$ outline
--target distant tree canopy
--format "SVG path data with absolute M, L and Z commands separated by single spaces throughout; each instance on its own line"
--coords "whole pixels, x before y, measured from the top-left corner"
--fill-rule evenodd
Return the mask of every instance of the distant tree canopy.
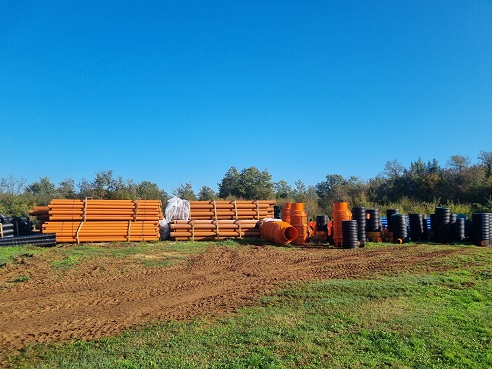
M 362 180 L 355 176 L 346 178 L 336 173 L 326 174 L 325 179 L 313 185 L 306 185 L 299 179 L 292 186 L 283 179 L 272 183 L 272 177 L 266 169 L 261 171 L 253 166 L 239 171 L 234 166 L 229 169 L 219 183 L 217 193 L 210 187 L 205 185 L 195 194 L 191 182 L 182 184 L 173 190 L 173 195 L 189 200 L 242 199 L 254 200 L 275 199 L 280 206 L 287 202 L 304 202 L 309 215 L 330 214 L 333 202 L 347 201 L 353 206 L 361 206 L 383 208 L 400 204 L 403 209 L 416 211 L 424 209 L 418 204 L 426 204 L 427 210 L 431 205 L 468 204 L 461 209 L 485 211 L 492 211 L 492 152 L 480 151 L 477 164 L 472 164 L 469 158 L 459 155 L 452 155 L 443 167 L 435 159 L 425 162 L 420 158 L 414 161 L 406 168 L 395 159 L 385 163 L 382 174 L 368 180 Z M 13 215 L 25 215 L 35 205 L 46 205 L 54 198 L 135 199 L 159 199 L 165 204 L 170 196 L 155 183 L 146 180 L 139 183 L 114 176 L 111 170 L 97 172 L 93 180 L 82 179 L 76 186 L 73 179 L 67 178 L 55 186 L 47 176 L 27 185 L 25 179 L 16 179 L 12 177 L 0 178 L 0 214 Z
M 203 186 L 200 190 L 198 194 L 198 200 L 203 201 L 205 201 L 216 200 L 218 197 L 214 190 L 211 188 L 207 186 Z
M 242 199 L 251 200 L 249 199 L 262 200 L 270 199 L 274 197 L 274 185 L 272 181 L 272 177 L 266 169 L 262 171 L 253 166 L 252 167 L 243 169 L 240 173 L 234 166 L 230 168 L 222 180 L 218 185 L 219 189 L 219 198 L 225 198 L 232 197 Z
M 195 200 L 197 199 L 195 194 L 193 190 L 191 182 L 187 183 L 183 185 L 179 185 L 174 191 L 173 189 L 173 195 L 186 200 L 190 201 Z
M 74 180 L 69 178 L 65 179 L 56 186 L 48 177 L 44 177 L 37 181 L 26 186 L 24 179 L 17 180 L 11 177 L 0 179 L 0 214 L 17 215 L 25 215 L 32 209 L 34 205 L 47 205 L 53 198 L 82 199 L 88 197 L 95 199 L 159 199 L 165 203 L 169 197 L 167 193 L 159 188 L 157 184 L 147 181 L 143 181 L 137 184 L 132 180 L 125 181 L 120 177 L 114 178 L 112 170 L 97 172 L 95 179 L 91 181 L 84 179 L 78 184 L 78 190 L 77 192 Z

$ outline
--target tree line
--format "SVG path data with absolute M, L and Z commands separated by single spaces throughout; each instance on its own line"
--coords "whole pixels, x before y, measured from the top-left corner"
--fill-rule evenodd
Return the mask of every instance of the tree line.
M 356 176 L 344 177 L 339 174 L 327 174 L 324 180 L 314 185 L 306 185 L 299 179 L 292 185 L 283 180 L 274 183 L 267 169 L 261 171 L 254 166 L 240 170 L 232 166 L 218 184 L 218 191 L 214 191 L 210 186 L 204 186 L 197 191 L 193 189 L 191 182 L 181 184 L 172 191 L 172 195 L 189 200 L 225 200 L 240 199 L 255 200 L 276 199 L 279 206 L 287 202 L 304 202 L 309 215 L 327 214 L 331 216 L 332 202 L 347 201 L 353 206 L 364 206 L 370 208 L 399 208 L 402 213 L 431 213 L 435 206 L 450 206 L 454 212 L 469 214 L 474 211 L 492 211 L 492 152 L 480 151 L 477 163 L 472 164 L 469 158 L 461 155 L 452 155 L 444 166 L 435 159 L 425 162 L 419 158 L 413 162 L 406 168 L 396 160 L 386 162 L 382 173 L 368 180 L 363 180 Z M 46 176 L 28 185 L 25 180 L 11 177 L 0 178 L 0 214 L 11 215 L 25 215 L 35 205 L 46 205 L 54 198 L 82 199 L 88 197 L 96 199 L 160 199 L 164 205 L 171 196 L 155 183 L 147 181 L 136 183 L 133 179 L 125 180 L 114 175 L 112 170 L 98 172 L 92 181 L 84 179 L 76 185 L 73 179 L 68 178 L 56 185 Z

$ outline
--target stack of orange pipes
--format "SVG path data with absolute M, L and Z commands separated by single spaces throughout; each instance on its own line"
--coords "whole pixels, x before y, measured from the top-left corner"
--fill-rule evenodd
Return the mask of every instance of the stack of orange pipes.
M 150 241 L 159 239 L 159 219 L 163 218 L 160 200 L 95 200 L 91 199 L 79 200 L 55 199 L 47 206 L 37 206 L 30 213 L 43 223 L 42 228 L 42 233 L 56 233 L 57 242 L 72 242 L 137 241 Z
M 43 233 L 56 233 L 56 241 L 70 243 L 90 242 L 137 241 L 155 241 L 159 239 L 159 229 L 158 222 L 146 221 L 89 221 L 83 222 L 61 221 L 49 222 L 43 223 L 42 230 Z
M 214 200 L 210 201 L 190 201 L 190 220 L 175 220 L 170 223 L 170 236 L 176 240 L 217 240 L 223 238 L 261 237 L 259 228 L 257 226 L 259 220 L 274 217 L 274 210 L 275 200 L 235 200 L 231 201 L 221 200 Z
M 198 240 L 217 240 L 223 238 L 259 237 L 260 237 L 260 230 L 257 228 L 258 220 L 251 219 L 249 220 L 173 220 L 170 224 L 170 237 L 171 237 L 178 241 Z
M 275 200 L 251 200 L 215 201 L 190 201 L 190 219 L 195 220 L 250 220 L 254 219 L 259 220 L 265 218 L 274 218 L 274 210 Z

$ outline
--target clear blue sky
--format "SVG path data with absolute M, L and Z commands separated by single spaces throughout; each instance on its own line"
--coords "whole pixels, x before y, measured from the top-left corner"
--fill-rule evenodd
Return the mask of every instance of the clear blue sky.
M 420 157 L 425 161 L 435 158 L 444 166 L 451 155 L 460 154 L 476 162 L 479 150 L 492 151 L 492 0 L 453 1 L 288 1 L 38 1 L 0 0 L 0 130 L 1 144 L 0 177 L 25 178 L 29 184 L 47 175 L 56 185 L 65 178 L 93 180 L 97 172 L 110 169 L 125 179 L 153 181 L 168 192 L 190 181 L 197 192 L 204 184 L 215 189 L 231 165 L 240 170 L 252 166 L 270 171 L 273 181 L 285 180 L 292 185 L 298 179 L 311 186 L 324 180 L 327 173 L 371 179 L 383 171 L 386 162 L 395 159 L 406 167 Z

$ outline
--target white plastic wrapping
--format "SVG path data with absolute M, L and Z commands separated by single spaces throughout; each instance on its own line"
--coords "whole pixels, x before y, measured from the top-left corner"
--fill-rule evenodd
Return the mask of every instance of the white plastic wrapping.
M 160 221 L 159 219 L 159 224 L 160 240 L 165 240 L 169 237 L 170 233 L 170 228 L 169 224 L 166 219 L 161 219 Z
M 175 196 L 167 201 L 165 212 L 165 218 L 168 223 L 174 220 L 189 220 L 190 214 L 190 205 L 189 201 L 181 199 Z

